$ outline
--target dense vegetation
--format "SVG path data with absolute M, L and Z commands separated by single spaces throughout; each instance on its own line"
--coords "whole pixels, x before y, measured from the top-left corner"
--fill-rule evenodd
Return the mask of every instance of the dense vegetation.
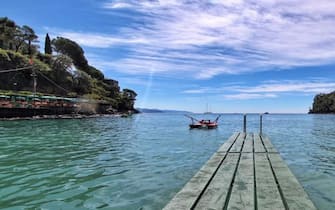
M 50 94 L 69 97 L 80 97 L 112 104 L 115 109 L 122 111 L 133 110 L 134 101 L 137 94 L 132 90 L 124 88 L 121 92 L 117 81 L 105 78 L 104 74 L 98 69 L 90 65 L 85 56 L 83 49 L 75 42 L 69 39 L 62 37 L 57 37 L 51 40 L 48 33 L 46 34 L 45 41 L 44 52 L 39 52 L 38 38 L 33 29 L 28 26 L 19 26 L 13 21 L 5 17 L 0 19 L 0 89 L 14 91 L 33 91 L 33 75 L 37 74 L 37 92 L 44 94 Z M 4 71 L 5 70 L 25 68 L 23 70 L 15 71 Z
M 335 90 L 334 92 L 327 94 L 319 94 L 314 97 L 314 100 L 312 109 L 310 109 L 309 113 L 335 113 Z

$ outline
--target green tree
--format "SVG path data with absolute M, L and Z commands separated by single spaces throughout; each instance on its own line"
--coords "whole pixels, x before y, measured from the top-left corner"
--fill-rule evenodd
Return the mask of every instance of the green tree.
M 2 18 L 0 18 L 0 40 L 2 40 L 1 48 L 7 49 L 14 50 L 14 47 L 17 53 L 20 49 L 25 48 L 29 55 L 33 52 L 31 51 L 36 51 L 36 46 L 32 46 L 32 43 L 37 41 L 37 37 L 38 38 L 33 29 L 28 26 L 23 25 L 25 26 L 21 27 L 15 24 L 15 22 L 11 20 L 6 17 Z M 25 44 L 26 41 L 26 46 Z
M 52 53 L 51 41 L 49 36 L 47 32 L 45 39 L 45 49 L 44 47 L 45 54 L 47 54 L 51 55 Z
M 31 55 L 32 55 L 32 44 L 33 42 L 37 42 L 37 40 L 38 36 L 37 36 L 32 28 L 28 26 L 24 25 L 23 25 L 21 29 L 22 29 L 22 33 L 23 35 L 24 41 L 27 41 L 28 45 L 28 54 Z
M 135 99 L 137 95 L 138 94 L 134 91 L 130 89 L 123 89 L 122 93 L 124 97 L 125 97 L 130 100 L 135 100 Z
M 79 95 L 83 95 L 89 93 L 91 93 L 90 92 L 92 88 L 92 78 L 85 72 L 80 70 L 76 70 L 73 75 L 74 87 L 75 92 L 79 93 L 77 94 Z
M 319 94 L 314 97 L 313 106 L 309 113 L 335 113 L 335 90 L 334 92 L 327 94 Z
M 50 65 L 52 70 L 53 71 L 47 72 L 47 76 L 51 79 L 57 84 L 63 88 L 71 92 L 74 86 L 73 82 L 72 67 L 73 66 L 72 59 L 65 55 L 59 54 L 61 55 L 53 56 L 51 59 Z M 65 93 L 62 89 L 58 88 L 54 88 L 54 92 L 58 92 L 61 94 Z
M 134 104 L 136 99 L 137 93 L 135 91 L 128 89 L 123 89 L 123 91 L 122 91 L 119 105 L 119 109 L 122 111 L 129 110 L 133 110 L 134 108 Z
M 73 64 L 71 58 L 65 55 L 58 55 L 53 57 L 51 64 L 52 69 L 54 69 L 56 71 L 64 72 L 68 72 L 70 71 Z
M 17 27 L 17 26 L 14 21 L 11 20 L 6 17 L 2 17 L 1 19 L 0 17 L 0 39 L 1 43 L 0 44 L 0 48 L 7 49 L 12 49 L 13 47 L 13 38 L 14 38 Z
M 90 76 L 98 80 L 104 80 L 104 74 L 99 70 L 94 67 L 89 65 L 87 70 L 86 71 Z
M 69 39 L 61 37 L 57 37 L 57 38 L 52 40 L 52 44 L 54 48 L 54 50 L 58 53 L 64 54 L 68 56 L 72 59 L 75 66 L 81 70 L 85 70 L 88 69 L 88 63 L 86 58 L 85 58 L 83 49 L 75 42 Z
M 72 64 L 73 66 L 72 59 L 65 55 L 58 55 L 54 57 L 53 58 L 51 62 L 51 68 L 53 69 L 55 77 L 56 80 L 62 82 L 61 80 L 66 78 L 64 77 L 72 74 L 70 74 Z
M 92 66 L 88 65 L 88 62 L 85 56 L 84 57 L 84 52 L 82 48 L 75 42 L 69 39 L 61 37 L 57 37 L 57 38 L 52 40 L 52 43 L 56 52 L 69 56 L 73 61 L 74 65 L 79 69 L 85 72 L 93 78 L 97 79 L 98 80 L 104 80 L 104 74 L 99 70 Z
M 13 42 L 15 46 L 15 52 L 20 52 L 18 51 L 22 48 L 22 44 L 23 45 L 25 40 L 24 35 L 22 32 L 22 30 L 18 25 L 15 29 L 15 34 L 14 32 L 12 39 L 13 37 Z
M 103 87 L 104 85 L 104 89 L 105 89 L 109 92 L 108 97 L 112 98 L 116 99 L 115 98 L 119 97 L 120 93 L 120 88 L 118 82 L 118 81 L 110 79 L 104 79 L 102 83 Z

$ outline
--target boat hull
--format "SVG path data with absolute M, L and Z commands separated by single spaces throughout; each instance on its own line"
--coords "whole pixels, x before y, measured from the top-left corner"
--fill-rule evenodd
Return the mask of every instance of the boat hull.
M 218 125 L 216 124 L 191 124 L 189 125 L 190 129 L 214 129 L 218 127 Z
M 198 128 L 202 128 L 202 125 L 200 124 L 191 124 L 189 125 L 190 129 Z

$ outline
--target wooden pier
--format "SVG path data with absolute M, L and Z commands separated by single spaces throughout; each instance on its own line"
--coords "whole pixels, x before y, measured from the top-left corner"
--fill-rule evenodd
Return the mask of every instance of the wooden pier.
M 172 200 L 165 206 L 164 210 L 201 209 L 243 209 L 268 210 L 286 210 L 290 209 L 299 210 L 309 210 L 316 209 L 314 205 L 300 184 L 284 162 L 266 135 L 262 134 L 261 129 L 259 134 L 251 133 L 246 133 L 246 124 L 244 120 L 244 127 L 243 132 L 233 134 L 208 161 Z

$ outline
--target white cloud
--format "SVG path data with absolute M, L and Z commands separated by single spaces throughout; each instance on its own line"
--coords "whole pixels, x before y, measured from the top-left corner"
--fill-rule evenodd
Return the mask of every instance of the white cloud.
M 140 44 L 144 44 L 149 42 L 145 39 L 132 36 L 124 37 L 113 37 L 112 35 L 100 34 L 81 33 L 75 32 L 61 32 L 57 33 L 56 31 L 56 36 L 59 36 L 68 38 L 72 40 L 75 40 L 78 44 L 83 45 L 88 47 L 103 48 L 108 48 L 112 47 L 116 45 L 125 45 Z
M 149 68 L 154 68 L 156 72 L 178 74 L 193 73 L 189 75 L 197 79 L 209 79 L 220 74 L 236 74 L 249 72 L 270 70 L 274 68 L 281 69 L 287 69 L 291 67 L 321 65 L 335 62 L 335 17 L 333 13 L 335 9 L 335 2 L 328 0 L 306 0 L 302 2 L 297 0 L 235 0 L 224 1 L 214 0 L 207 1 L 195 0 L 191 4 L 185 0 L 132 0 L 126 1 L 114 0 L 103 3 L 103 8 L 110 11 L 119 11 L 126 12 L 122 10 L 136 11 L 132 18 L 132 22 L 119 28 L 115 34 L 101 34 L 59 31 L 60 35 L 68 37 L 87 47 L 104 48 L 113 48 L 120 45 L 128 50 L 129 54 L 122 59 L 117 60 L 114 65 L 121 68 L 125 71 L 138 74 L 146 74 Z
M 146 0 L 142 1 L 134 0 L 129 0 L 127 3 L 122 1 L 123 0 L 116 0 L 114 1 L 108 2 L 103 4 L 104 9 L 105 8 L 114 9 L 122 9 L 131 8 L 139 10 L 147 9 L 158 8 L 167 7 L 175 5 L 180 5 L 180 1 L 176 0 L 163 0 L 151 1 Z
M 222 95 L 226 99 L 257 99 L 272 98 L 279 97 L 284 94 L 292 94 L 299 95 L 325 93 L 333 91 L 335 88 L 335 82 L 327 81 L 325 79 L 319 78 L 318 80 L 304 81 L 289 80 L 277 81 L 265 81 L 261 84 L 253 86 L 245 86 L 234 84 L 218 87 L 199 87 L 197 88 L 184 90 L 182 93 L 187 94 L 200 94 L 215 95 L 219 96 Z
M 204 89 L 195 89 L 193 90 L 187 90 L 183 91 L 183 93 L 190 94 L 201 94 L 206 93 L 206 90 Z
M 224 98 L 229 99 L 236 100 L 236 99 L 240 100 L 257 99 L 274 98 L 275 98 L 278 96 L 274 94 L 265 94 L 249 93 L 241 93 L 239 94 L 234 94 L 228 95 L 224 95 Z
M 293 92 L 310 93 L 314 93 L 329 92 L 335 89 L 335 83 L 331 82 L 330 83 L 320 82 L 313 82 L 293 81 L 283 81 L 279 82 L 274 82 L 260 85 L 253 87 L 242 87 L 237 89 L 237 91 L 247 93 L 260 93 L 258 92 L 267 93 L 275 93 L 282 92 L 280 93 L 289 92 Z
M 228 69 L 222 68 L 215 68 L 213 69 L 209 68 L 207 69 L 203 69 L 199 71 L 195 74 L 195 78 L 200 79 L 209 79 L 217 75 L 225 73 L 223 74 L 234 74 L 234 71 Z
M 110 3 L 105 3 L 104 6 L 105 8 L 116 9 L 129 8 L 133 7 L 132 4 L 130 4 L 122 2 L 114 2 Z

